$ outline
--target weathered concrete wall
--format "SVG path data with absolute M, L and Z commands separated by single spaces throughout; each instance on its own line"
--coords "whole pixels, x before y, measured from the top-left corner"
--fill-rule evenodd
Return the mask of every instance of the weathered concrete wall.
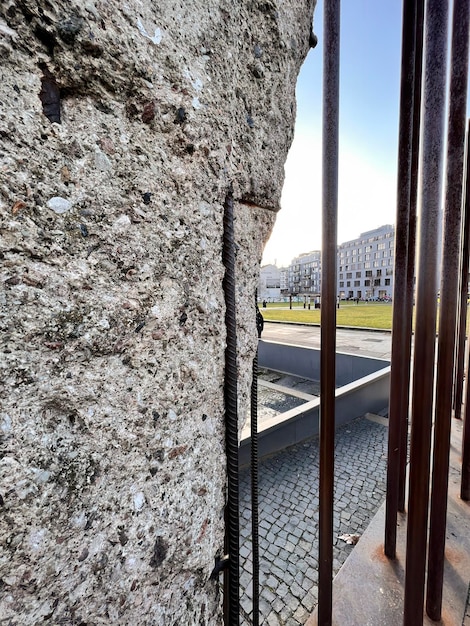
M 223 391 L 225 332 L 221 250 L 223 201 L 232 182 L 236 200 L 237 270 L 241 421 L 247 411 L 251 364 L 256 338 L 253 304 L 262 247 L 271 229 L 283 181 L 283 164 L 293 133 L 295 81 L 307 49 L 314 0 L 257 0 L 235 3 L 224 0 L 149 1 L 5 0 L 0 7 L 0 275 L 1 342 L 0 425 L 0 616 L 10 624 L 220 624 L 219 586 L 208 580 L 216 555 L 222 552 L 225 485 Z

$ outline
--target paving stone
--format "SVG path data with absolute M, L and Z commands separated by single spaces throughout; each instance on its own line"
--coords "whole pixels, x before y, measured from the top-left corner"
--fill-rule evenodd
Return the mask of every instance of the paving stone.
M 288 449 L 260 462 L 259 500 L 260 504 L 260 543 L 263 547 L 260 569 L 260 623 L 287 626 L 303 624 L 316 605 L 318 593 L 318 440 L 314 439 Z M 387 428 L 362 417 L 337 430 L 336 439 L 334 526 L 335 544 L 333 549 L 335 570 L 339 569 L 353 548 L 337 539 L 337 535 L 347 532 L 362 534 L 383 500 L 385 492 Z M 251 545 L 251 513 L 244 511 L 250 507 L 250 472 L 243 470 L 240 475 L 241 529 L 241 567 L 248 576 L 247 594 L 242 594 L 242 626 L 251 625 L 251 582 L 252 578 Z
M 268 616 L 266 623 L 270 626 L 280 626 L 281 624 L 279 617 L 273 610 Z

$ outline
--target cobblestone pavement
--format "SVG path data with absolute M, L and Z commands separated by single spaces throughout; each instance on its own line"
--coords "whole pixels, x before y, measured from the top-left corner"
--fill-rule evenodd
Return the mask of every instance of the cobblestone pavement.
M 294 446 L 260 462 L 259 473 L 260 601 L 260 624 L 271 626 L 295 626 L 304 623 L 317 604 L 318 560 L 318 464 L 319 460 L 318 437 L 307 442 Z M 335 574 L 354 547 L 337 538 L 344 533 L 361 535 L 385 498 L 387 426 L 362 417 L 338 429 L 336 436 L 335 461 L 334 548 L 334 572 Z M 241 593 L 242 626 L 251 625 L 252 597 L 252 566 L 250 486 L 250 474 L 248 469 L 241 472 L 240 479 L 241 541 Z

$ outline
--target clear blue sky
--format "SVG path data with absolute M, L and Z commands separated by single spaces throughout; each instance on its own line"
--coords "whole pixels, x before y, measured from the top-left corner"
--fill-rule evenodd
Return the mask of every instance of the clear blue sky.
M 356 237 L 361 232 L 395 221 L 396 173 L 398 129 L 402 2 L 398 0 L 343 0 L 341 10 L 340 147 L 338 241 L 342 242 Z M 323 0 L 318 0 L 314 18 L 314 31 L 318 37 L 318 46 L 309 53 L 300 74 L 297 87 L 297 121 L 294 141 L 286 165 L 286 178 L 280 212 L 270 240 L 266 246 L 263 263 L 277 262 L 278 266 L 288 264 L 295 255 L 321 248 L 321 116 Z

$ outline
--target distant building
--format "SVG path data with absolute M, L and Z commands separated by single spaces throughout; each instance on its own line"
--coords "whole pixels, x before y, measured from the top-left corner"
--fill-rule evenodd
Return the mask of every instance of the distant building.
M 394 261 L 395 227 L 391 225 L 384 225 L 375 229 L 362 233 L 356 238 L 339 245 L 337 253 L 337 280 L 338 294 L 341 299 L 360 299 L 387 300 L 393 298 L 394 279 Z M 278 268 L 274 265 L 268 265 L 261 268 L 258 295 L 259 300 L 293 296 L 318 296 L 321 292 L 321 251 L 318 250 L 296 256 L 287 268 Z
M 319 294 L 321 287 L 321 251 L 314 251 L 302 254 L 294 259 L 289 266 L 287 273 L 287 285 L 282 291 L 283 295 L 308 295 Z
M 281 270 L 274 265 L 261 266 L 258 289 L 258 300 L 279 300 L 281 295 Z
M 338 275 L 338 293 L 340 298 L 381 299 L 391 299 L 393 295 L 393 278 L 395 229 L 393 225 L 385 225 L 370 231 L 364 232 L 357 238 L 339 245 L 337 257 Z

